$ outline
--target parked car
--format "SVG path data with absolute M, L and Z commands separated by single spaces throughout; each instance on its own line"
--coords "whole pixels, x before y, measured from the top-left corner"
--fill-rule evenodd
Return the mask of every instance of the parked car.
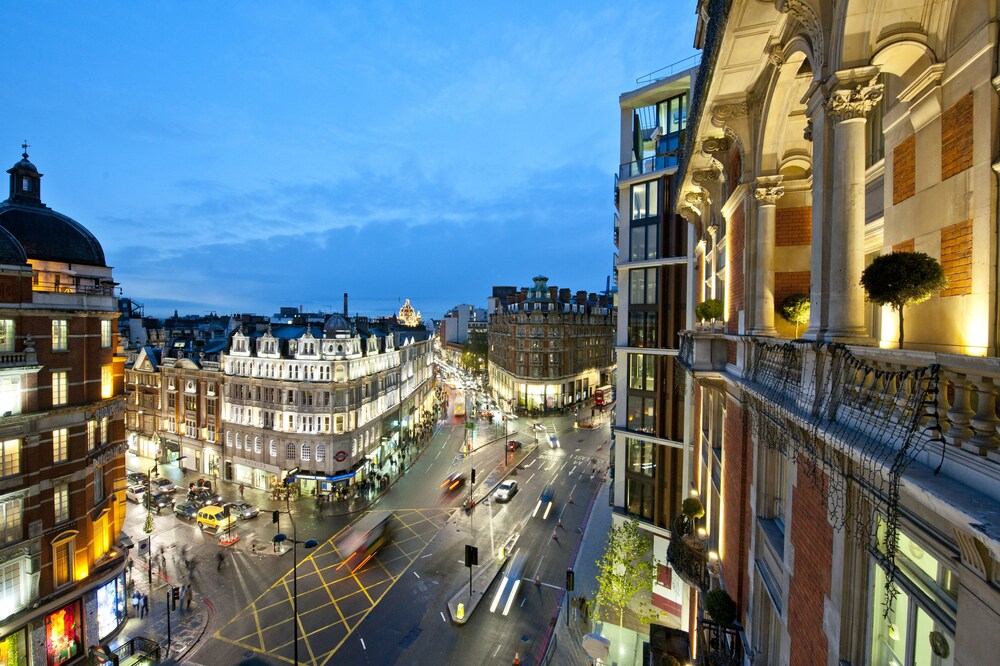
M 243 500 L 239 500 L 225 505 L 229 510 L 232 515 L 239 519 L 246 520 L 254 518 L 259 515 L 259 510 L 247 501 Z
M 511 440 L 506 443 L 506 448 L 508 452 L 512 452 L 523 447 L 522 442 L 515 440 Z
M 138 503 L 140 503 L 147 491 L 147 486 L 143 484 L 131 485 L 126 490 L 126 499 Z
M 131 471 L 126 474 L 127 481 L 130 486 L 137 485 L 146 484 L 148 479 L 147 475 L 143 473 Z
M 186 501 L 175 504 L 173 508 L 174 514 L 179 518 L 186 520 L 191 520 L 195 519 L 199 507 L 194 502 Z
M 175 493 L 176 487 L 169 479 L 162 477 L 156 479 L 152 481 L 153 490 L 168 493 Z
M 188 492 L 187 500 L 195 503 L 200 507 L 211 505 L 221 505 L 222 501 L 222 496 L 214 494 L 207 490 L 193 490 Z
M 494 493 L 494 496 L 497 502 L 507 502 L 518 492 L 518 483 L 514 480 L 506 480 L 499 485 Z
M 156 492 L 155 490 L 151 493 L 147 493 L 145 497 L 145 508 L 155 510 L 158 515 L 161 509 L 169 507 L 173 504 L 172 498 L 168 493 Z

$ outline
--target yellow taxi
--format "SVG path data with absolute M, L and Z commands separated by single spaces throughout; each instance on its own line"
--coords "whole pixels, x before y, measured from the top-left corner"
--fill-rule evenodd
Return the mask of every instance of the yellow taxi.
M 235 525 L 236 519 L 223 507 L 211 505 L 207 505 L 199 509 L 197 515 L 197 523 L 201 529 L 212 528 L 219 532 L 228 530 Z

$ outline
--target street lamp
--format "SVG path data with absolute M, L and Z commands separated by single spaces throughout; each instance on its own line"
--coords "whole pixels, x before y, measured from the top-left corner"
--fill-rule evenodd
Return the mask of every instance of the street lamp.
M 299 641 L 298 632 L 297 580 L 297 551 L 296 547 L 299 542 L 296 538 L 296 529 L 294 521 L 292 519 L 293 531 L 293 536 L 291 540 L 293 547 L 293 633 L 294 637 L 293 641 L 294 663 L 299 665 L 298 645 Z M 276 544 L 280 544 L 288 540 L 287 536 L 282 533 L 278 533 L 272 538 Z M 307 549 L 315 548 L 319 543 L 313 539 L 309 539 L 302 544 Z M 291 521 L 291 513 L 289 517 Z

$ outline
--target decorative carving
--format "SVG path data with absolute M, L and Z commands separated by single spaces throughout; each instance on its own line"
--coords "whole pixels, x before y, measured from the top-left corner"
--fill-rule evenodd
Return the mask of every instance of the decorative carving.
M 713 124 L 721 126 L 731 119 L 749 115 L 749 105 L 747 101 L 728 104 L 718 104 L 713 106 L 711 112 Z
M 809 36 L 813 52 L 813 59 L 814 67 L 821 69 L 825 62 L 823 28 L 819 18 L 811 6 L 802 0 L 778 0 L 776 7 L 781 13 L 787 13 L 797 20 Z
M 687 192 L 685 195 L 685 201 L 695 207 L 711 203 L 710 198 L 707 193 L 702 190 L 697 191 Z
M 813 142 L 813 123 L 812 119 L 808 119 L 805 127 L 803 131 L 803 137 L 806 141 Z
M 707 182 L 711 182 L 719 180 L 722 175 L 722 169 L 714 167 L 704 169 L 700 169 L 692 171 L 692 182 L 697 185 L 700 185 Z
M 709 137 L 702 140 L 701 149 L 703 153 L 710 156 L 719 153 L 727 153 L 730 147 L 730 140 L 724 136 L 719 137 Z
M 683 205 L 678 210 L 678 214 L 689 223 L 698 227 L 701 222 L 701 216 L 699 211 L 687 205 Z
M 874 79 L 866 85 L 860 83 L 848 88 L 836 89 L 830 92 L 825 107 L 828 114 L 835 122 L 865 117 L 882 98 L 885 87 L 881 84 L 874 83 Z
M 757 187 L 754 192 L 756 200 L 763 205 L 776 205 L 777 201 L 784 193 L 784 188 L 780 185 L 770 185 L 762 187 Z
M 783 52 L 783 47 L 779 44 L 774 44 L 768 49 L 767 54 L 769 62 L 776 68 L 780 67 L 784 63 Z

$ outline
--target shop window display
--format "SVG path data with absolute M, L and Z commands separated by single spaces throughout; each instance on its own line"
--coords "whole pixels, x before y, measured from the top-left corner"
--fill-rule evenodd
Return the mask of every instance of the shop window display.
M 48 666 L 58 666 L 82 654 L 83 649 L 82 630 L 82 621 L 79 599 L 48 615 L 45 620 L 46 649 L 47 661 Z

